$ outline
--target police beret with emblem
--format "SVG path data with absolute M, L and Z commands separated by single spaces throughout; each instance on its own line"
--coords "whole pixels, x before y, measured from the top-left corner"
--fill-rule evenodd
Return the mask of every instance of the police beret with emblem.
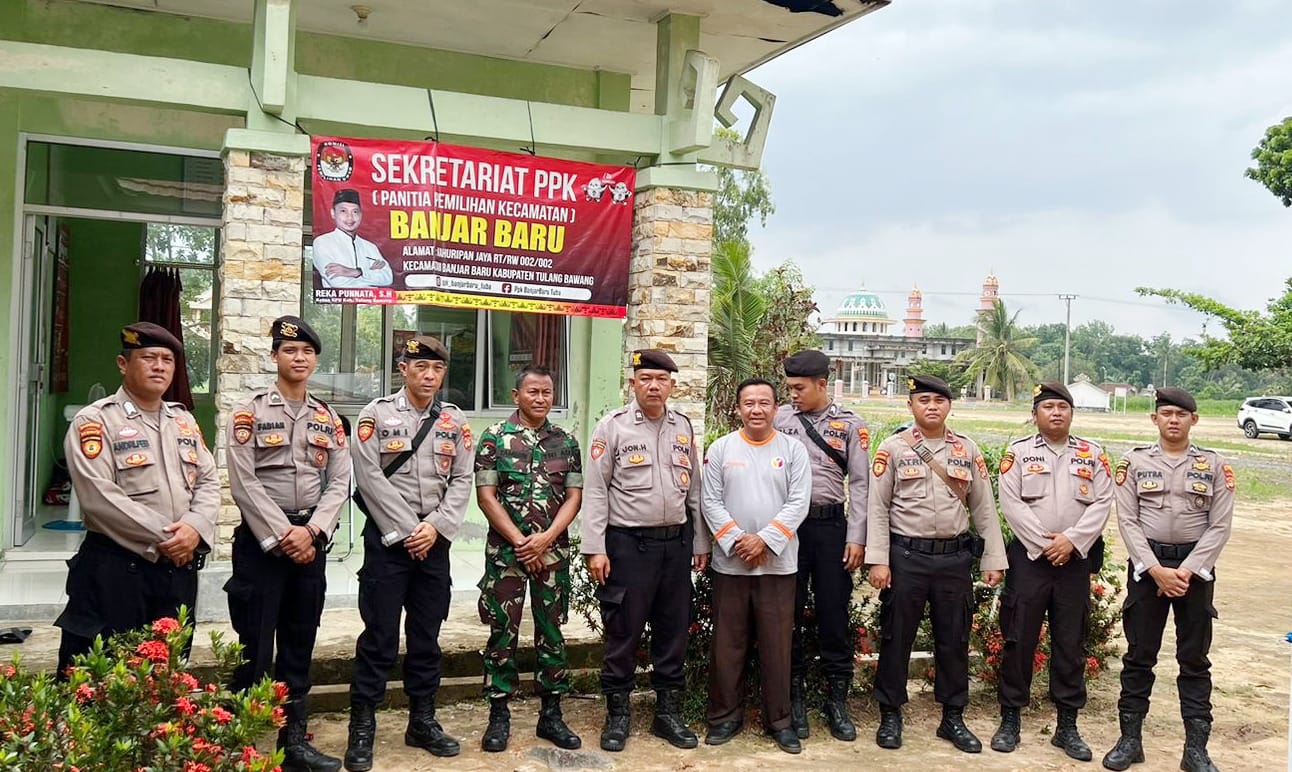
M 788 357 L 783 362 L 783 367 L 786 377 L 808 377 L 823 378 L 828 376 L 831 368 L 830 359 L 822 352 L 815 350 L 808 350 L 799 352 Z
M 935 376 L 923 375 L 919 375 L 908 378 L 907 385 L 911 396 L 921 393 L 931 393 L 938 394 L 949 400 L 953 399 L 951 389 L 945 381 Z
M 1047 400 L 1061 400 L 1067 402 L 1070 407 L 1074 405 L 1074 401 L 1070 392 L 1063 384 L 1056 382 L 1043 382 L 1034 387 L 1033 392 L 1033 405 L 1034 407 L 1041 402 Z
M 348 203 L 360 205 L 360 196 L 358 191 L 353 189 L 341 189 L 336 192 L 333 197 L 332 206 L 334 207 L 342 203 Z
M 657 349 L 635 350 L 631 357 L 631 366 L 634 371 L 645 369 L 661 370 L 669 372 L 677 372 L 678 368 L 670 356 L 666 353 Z
M 271 337 L 274 344 L 278 344 L 288 341 L 309 343 L 318 355 L 322 353 L 321 341 L 314 329 L 299 317 L 288 315 L 280 317 L 274 321 L 271 327 Z
M 403 360 L 435 360 L 447 362 L 449 358 L 448 351 L 440 340 L 430 336 L 420 335 L 409 339 L 404 345 L 402 353 Z
M 154 323 L 141 321 L 124 327 L 120 335 L 123 350 L 128 350 L 159 347 L 168 349 L 177 356 L 183 354 L 183 347 L 179 339 L 166 329 Z
M 1155 409 L 1164 406 L 1176 406 L 1193 413 L 1197 412 L 1196 402 L 1192 395 L 1183 389 L 1172 387 L 1161 387 L 1156 390 L 1155 397 Z

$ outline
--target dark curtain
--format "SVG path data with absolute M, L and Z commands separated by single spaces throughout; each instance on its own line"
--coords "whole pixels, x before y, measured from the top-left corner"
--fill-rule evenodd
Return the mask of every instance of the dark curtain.
M 527 313 L 514 313 L 512 317 L 511 334 L 511 352 L 528 351 L 531 355 L 530 362 L 535 365 L 542 366 L 552 369 L 556 375 L 555 385 L 559 394 L 562 387 L 565 375 L 561 366 L 564 362 L 562 348 L 565 320 L 562 315 Z
M 165 328 L 183 343 L 184 339 L 180 303 L 182 284 L 177 268 L 152 266 L 147 272 L 140 287 L 139 316 L 140 321 L 152 322 Z M 181 353 L 177 358 L 174 377 L 170 387 L 164 395 L 164 400 L 182 403 L 192 411 L 193 401 L 185 356 Z

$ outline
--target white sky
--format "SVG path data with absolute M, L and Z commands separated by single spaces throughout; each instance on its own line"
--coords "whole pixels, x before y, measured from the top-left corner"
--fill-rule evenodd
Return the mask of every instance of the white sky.
M 919 283 L 929 322 L 969 323 L 983 276 L 994 270 L 1007 305 L 1024 325 L 1064 320 L 1058 293 L 1074 293 L 1073 324 L 1103 318 L 1122 332 L 1195 336 L 1203 329 L 1202 315 L 1134 294 L 1135 286 L 1167 286 L 1205 293 L 1235 307 L 1262 308 L 1292 272 L 1292 213 L 1262 186 L 1243 177 L 1252 148 L 1269 125 L 1292 113 L 1292 8 L 1287 0 L 1125 0 L 1119 4 L 1068 0 L 895 0 L 891 5 L 753 71 L 750 79 L 778 95 L 764 162 L 778 210 L 764 228 L 751 227 L 757 265 L 764 269 L 791 258 L 801 266 L 824 314 L 832 313 L 848 290 L 863 285 L 882 294 L 893 318 L 900 319 L 908 290 Z

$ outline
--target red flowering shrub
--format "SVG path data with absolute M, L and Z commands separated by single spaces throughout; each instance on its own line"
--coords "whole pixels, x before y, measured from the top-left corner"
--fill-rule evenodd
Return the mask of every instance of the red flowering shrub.
M 181 656 L 193 631 L 182 608 L 178 619 L 164 618 L 145 628 L 96 642 L 90 652 L 75 659 L 66 682 L 58 683 L 50 674 L 25 672 L 18 660 L 0 668 L 0 770 L 117 770 L 199 772 L 277 772 L 282 753 L 261 754 L 254 742 L 282 723 L 283 689 L 266 679 L 244 693 L 232 694 L 221 686 L 241 658 L 241 647 L 212 636 L 218 683 L 203 683 L 184 669 Z

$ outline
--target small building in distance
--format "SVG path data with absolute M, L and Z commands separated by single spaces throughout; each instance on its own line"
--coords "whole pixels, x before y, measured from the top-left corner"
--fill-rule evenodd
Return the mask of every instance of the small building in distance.
M 1106 412 L 1110 410 L 1112 394 L 1099 386 L 1091 382 L 1090 378 L 1084 374 L 1079 374 L 1072 383 L 1068 384 L 1068 388 L 1074 398 L 1074 409 L 1095 410 Z
M 975 340 L 950 337 L 925 337 L 921 291 L 916 287 L 911 290 L 902 324 L 891 318 L 884 302 L 877 294 L 862 287 L 846 296 L 834 314 L 824 320 L 818 332 L 822 340 L 822 350 L 832 359 L 834 376 L 842 381 L 845 392 L 861 396 L 889 396 L 901 394 L 909 365 L 918 360 L 950 361 L 959 353 L 975 346 Z

